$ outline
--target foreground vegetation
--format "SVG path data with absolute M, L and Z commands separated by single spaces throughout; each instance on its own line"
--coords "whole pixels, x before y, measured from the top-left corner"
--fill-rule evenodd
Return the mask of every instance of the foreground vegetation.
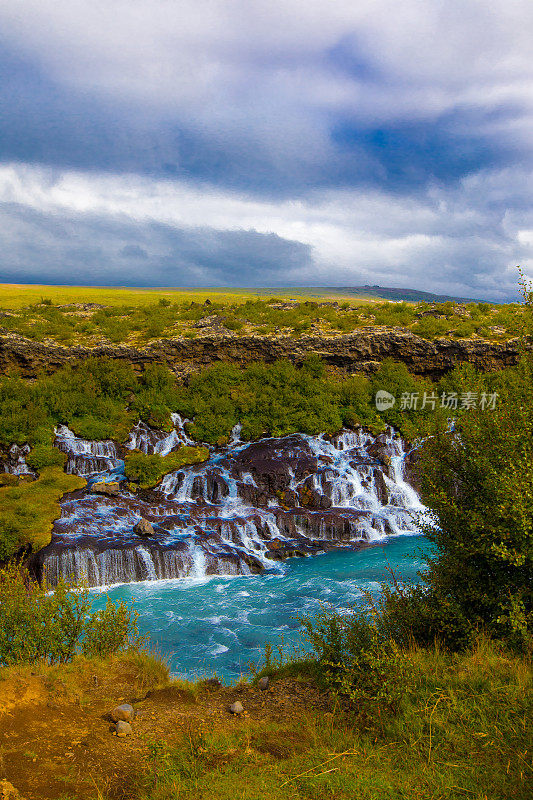
M 2 758 L 10 766 L 4 774 L 31 799 L 73 800 L 164 800 L 210 798 L 257 800 L 340 798 L 429 800 L 471 797 L 481 800 L 528 800 L 533 786 L 531 720 L 533 709 L 531 660 L 480 634 L 463 652 L 454 653 L 433 644 L 426 647 L 397 646 L 376 623 L 358 613 L 340 615 L 332 611 L 304 621 L 311 650 L 306 657 L 273 663 L 269 653 L 263 670 L 232 688 L 201 682 L 194 684 L 170 679 L 165 663 L 146 650 L 135 629 L 135 613 L 128 606 L 108 604 L 101 612 L 92 613 L 85 593 L 63 583 L 51 596 L 31 582 L 26 574 L 13 568 L 0 574 L 0 692 L 11 707 L 10 718 L 26 720 L 27 734 L 8 725 Z M 141 711 L 130 739 L 117 740 L 110 736 L 105 713 L 125 698 Z M 49 762 L 47 740 L 57 725 L 75 738 L 81 726 L 88 733 L 81 748 L 72 746 L 63 759 L 60 752 Z M 22 704 L 26 686 L 35 687 L 30 715 L 17 714 L 16 692 Z M 240 697 L 248 714 L 237 719 L 226 712 L 228 703 Z M 272 689 L 261 693 L 256 683 L 261 675 L 269 674 Z M 34 718 L 42 735 L 31 738 Z M 13 747 L 28 740 L 19 754 Z M 46 689 L 35 693 L 36 681 Z M 95 763 L 88 775 L 87 761 Z
M 431 436 L 423 445 L 419 464 L 422 498 L 432 513 L 433 522 L 425 526 L 427 538 L 435 544 L 435 554 L 430 560 L 421 585 L 386 590 L 380 611 L 386 630 L 400 644 L 411 640 L 427 645 L 437 639 L 455 650 L 471 645 L 480 628 L 524 652 L 533 644 L 533 423 L 533 359 L 524 357 L 517 368 L 499 382 L 500 398 L 496 408 L 488 412 L 478 408 L 458 418 L 453 433 L 438 421 Z
M 87 657 L 106 657 L 120 653 L 141 650 L 146 643 L 145 637 L 139 636 L 137 626 L 138 613 L 132 607 L 122 602 L 116 604 L 109 600 L 101 611 L 91 612 L 91 601 L 89 593 L 82 584 L 61 580 L 51 593 L 45 579 L 41 585 L 31 578 L 27 570 L 20 563 L 13 563 L 0 570 L 0 667 L 21 663 L 33 663 L 60 664 L 69 663 L 80 653 Z
M 531 670 L 529 663 L 511 656 L 482 639 L 472 650 L 457 657 L 435 650 L 409 650 L 401 656 L 406 679 L 399 709 L 394 716 L 362 718 L 356 708 L 344 709 L 330 695 L 330 712 L 299 712 L 282 721 L 225 726 L 223 730 L 203 731 L 152 744 L 152 762 L 134 796 L 148 800 L 170 800 L 177 797 L 231 800 L 237 795 L 247 800 L 297 798 L 330 798 L 373 800 L 405 798 L 429 800 L 471 797 L 480 800 L 527 799 L 532 794 L 531 739 L 528 724 L 532 709 Z M 290 673 L 297 681 L 306 681 L 313 672 L 312 662 L 290 664 L 272 677 L 280 679 Z

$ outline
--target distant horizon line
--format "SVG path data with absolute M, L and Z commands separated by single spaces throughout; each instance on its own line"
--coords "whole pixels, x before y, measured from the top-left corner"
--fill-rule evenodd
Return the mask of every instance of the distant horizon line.
M 0 280 L 0 287 L 23 290 L 25 287 L 59 289 L 121 290 L 135 292 L 149 291 L 188 292 L 248 292 L 252 293 L 283 292 L 306 293 L 315 291 L 323 293 L 351 294 L 360 293 L 368 297 L 375 296 L 380 299 L 413 302 L 420 302 L 427 298 L 429 302 L 442 302 L 451 301 L 467 303 L 474 302 L 509 303 L 517 300 L 487 300 L 444 293 L 436 290 L 430 291 L 409 286 L 385 286 L 380 284 L 308 285 L 310 284 L 293 285 L 250 286 L 236 285 L 198 285 L 194 286 L 150 285 L 58 283 L 28 282 L 24 283 L 4 282 Z M 411 298 L 394 297 L 395 294 L 413 294 Z

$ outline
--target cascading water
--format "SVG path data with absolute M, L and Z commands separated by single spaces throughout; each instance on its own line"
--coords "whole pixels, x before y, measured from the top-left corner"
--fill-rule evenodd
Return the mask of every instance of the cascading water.
M 55 524 L 51 544 L 38 553 L 35 561 L 52 585 L 61 577 L 83 578 L 91 585 L 208 575 L 244 575 L 273 568 L 279 560 L 294 555 L 306 555 L 340 547 L 362 547 L 394 534 L 417 532 L 417 514 L 424 511 L 418 497 L 404 477 L 405 448 L 391 429 L 376 438 L 363 431 L 344 431 L 330 438 L 298 434 L 243 444 L 238 426 L 228 447 L 212 454 L 208 461 L 169 473 L 154 491 L 130 492 L 123 477 L 118 449 L 113 442 L 90 442 L 76 438 L 67 427 L 57 429 L 55 445 L 68 454 L 67 470 L 102 481 L 112 478 L 120 484 L 118 495 L 106 496 L 92 492 L 90 486 L 63 498 L 61 518 Z M 172 432 L 156 431 L 140 421 L 131 432 L 126 448 L 164 455 L 190 442 L 179 416 L 174 414 Z M 141 518 L 150 523 L 153 531 L 143 536 L 133 530 Z
M 164 456 L 178 449 L 184 444 L 190 445 L 195 443 L 186 435 L 184 426 L 189 420 L 183 420 L 179 414 L 172 414 L 173 429 L 169 432 L 154 429 L 140 420 L 130 433 L 129 441 L 127 442 L 126 447 L 131 450 L 135 449 L 147 454 L 151 454 L 155 453 Z
M 26 458 L 30 452 L 30 446 L 27 444 L 20 446 L 16 444 L 12 444 L 5 459 L 0 458 L 0 472 L 6 473 L 19 476 L 33 476 L 33 474 L 26 464 Z
M 68 455 L 65 471 L 70 474 L 76 474 L 84 477 L 116 469 L 120 462 L 115 443 L 111 441 L 102 441 L 84 440 L 76 437 L 74 433 L 66 426 L 61 425 L 56 429 L 54 445 L 60 450 Z

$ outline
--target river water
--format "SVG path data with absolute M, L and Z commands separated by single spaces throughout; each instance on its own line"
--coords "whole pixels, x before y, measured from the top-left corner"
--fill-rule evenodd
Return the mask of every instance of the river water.
M 341 611 L 361 604 L 363 589 L 378 593 L 382 582 L 389 581 L 391 568 L 400 580 L 414 583 L 429 551 L 429 542 L 421 535 L 405 535 L 388 538 L 378 545 L 357 551 L 339 550 L 305 558 L 292 558 L 261 575 L 138 582 L 122 585 L 94 593 L 94 608 L 103 607 L 106 599 L 134 601 L 139 615 L 140 632 L 149 634 L 152 644 L 167 658 L 173 675 L 190 678 L 216 674 L 227 681 L 234 681 L 247 672 L 250 664 L 261 662 L 266 644 L 281 648 L 286 656 L 306 645 L 302 638 L 299 615 L 316 613 L 330 605 Z

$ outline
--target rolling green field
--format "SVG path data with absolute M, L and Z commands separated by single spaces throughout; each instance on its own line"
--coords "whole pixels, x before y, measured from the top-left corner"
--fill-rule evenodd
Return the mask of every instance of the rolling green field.
M 302 301 L 311 300 L 348 300 L 357 302 L 358 298 L 348 293 L 344 294 L 331 293 L 325 289 L 279 288 L 197 288 L 155 288 L 60 286 L 20 284 L 0 284 L 0 308 L 17 309 L 40 303 L 45 299 L 50 299 L 54 305 L 74 303 L 97 303 L 109 306 L 131 305 L 138 306 L 156 303 L 161 299 L 167 299 L 174 303 L 204 303 L 207 298 L 221 304 L 234 304 L 273 296 L 285 299 L 294 298 Z M 364 297 L 364 302 L 374 302 L 373 298 Z
M 83 344 L 88 347 L 109 343 L 135 346 L 159 339 L 191 339 L 199 336 L 256 335 L 300 337 L 304 335 L 337 336 L 376 326 L 406 328 L 428 340 L 440 337 L 503 340 L 522 334 L 524 308 L 519 304 L 496 305 L 483 302 L 462 303 L 454 300 L 439 303 L 394 301 L 350 295 L 337 295 L 321 288 L 279 289 L 153 289 L 11 285 L 0 285 L 0 334 L 15 334 L 38 341 L 48 340 L 63 345 Z

